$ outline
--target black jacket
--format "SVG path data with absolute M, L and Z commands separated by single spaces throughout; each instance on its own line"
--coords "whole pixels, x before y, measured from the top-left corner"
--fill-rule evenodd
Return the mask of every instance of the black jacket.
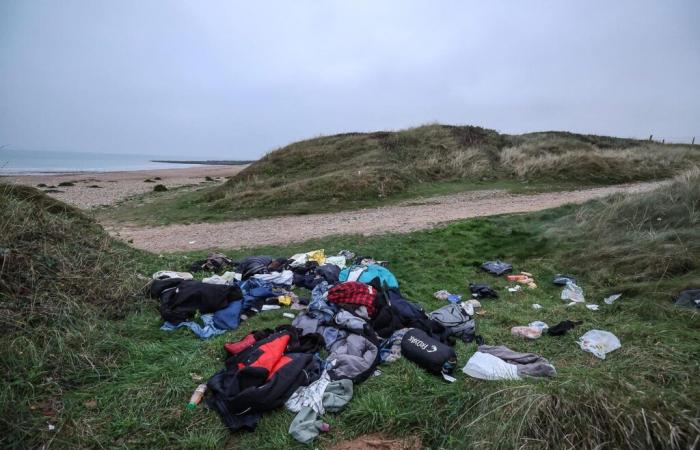
M 207 405 L 218 412 L 223 422 L 232 432 L 241 428 L 254 429 L 261 413 L 282 406 L 298 387 L 305 386 L 318 379 L 322 371 L 320 360 L 310 353 L 285 353 L 293 337 L 289 331 L 282 331 L 273 334 L 226 361 L 226 368 L 209 378 Z

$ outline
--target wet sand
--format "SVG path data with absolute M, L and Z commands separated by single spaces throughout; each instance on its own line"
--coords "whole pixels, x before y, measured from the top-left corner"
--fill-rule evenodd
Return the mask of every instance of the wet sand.
M 162 184 L 169 188 L 206 183 L 204 178 L 208 176 L 220 182 L 225 181 L 225 177 L 232 176 L 244 169 L 248 165 L 234 166 L 210 165 L 199 165 L 185 168 L 138 170 L 140 171 L 87 172 L 63 173 L 59 174 L 49 173 L 44 174 L 0 177 L 0 181 L 15 183 L 36 187 L 40 184 L 44 184 L 48 187 L 40 187 L 41 190 L 57 190 L 61 192 L 47 192 L 51 196 L 78 207 L 87 209 L 103 206 L 113 205 L 132 196 L 152 191 L 155 184 Z M 72 182 L 75 186 L 58 186 L 63 182 Z M 145 182 L 148 178 L 154 182 Z M 56 186 L 51 189 L 47 186 Z

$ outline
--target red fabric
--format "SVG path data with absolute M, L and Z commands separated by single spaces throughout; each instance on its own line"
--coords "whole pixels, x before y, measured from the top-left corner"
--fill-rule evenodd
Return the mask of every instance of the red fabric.
M 290 338 L 289 334 L 285 334 L 277 338 L 258 347 L 258 349 L 261 353 L 260 357 L 254 362 L 246 367 L 261 367 L 268 370 L 268 379 L 270 379 L 273 374 L 286 364 L 292 360 L 285 356 L 284 353 Z M 239 370 L 247 366 L 243 363 L 238 364 Z
M 251 333 L 240 340 L 236 342 L 232 343 L 225 343 L 224 346 L 226 350 L 232 355 L 236 355 L 246 349 L 252 346 L 256 341 L 254 335 Z
M 352 304 L 366 307 L 370 317 L 373 317 L 375 312 L 374 304 L 376 293 L 376 289 L 369 285 L 359 282 L 352 281 L 338 284 L 329 289 L 327 297 L 328 301 L 332 303 L 341 303 Z

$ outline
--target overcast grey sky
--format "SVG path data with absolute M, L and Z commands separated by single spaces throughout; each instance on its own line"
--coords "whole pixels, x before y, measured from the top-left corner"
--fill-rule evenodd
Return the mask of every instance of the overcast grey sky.
M 66 150 L 159 154 L 183 157 L 255 158 L 281 145 L 321 134 L 403 128 L 431 122 L 478 125 L 511 133 L 554 129 L 623 136 L 658 136 L 685 140 L 700 132 L 700 1 L 417 1 L 259 2 L 150 0 L 74 1 L 4 0 L 0 2 L 0 143 L 19 149 Z

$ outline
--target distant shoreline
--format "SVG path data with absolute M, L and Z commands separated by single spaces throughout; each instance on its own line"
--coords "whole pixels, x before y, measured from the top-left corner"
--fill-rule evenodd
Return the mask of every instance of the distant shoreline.
M 232 166 L 249 164 L 255 162 L 254 160 L 150 160 L 150 162 L 161 163 L 184 164 L 212 165 L 232 165 Z
M 52 196 L 75 206 L 88 209 L 106 205 L 112 205 L 130 197 L 152 192 L 156 184 L 161 184 L 171 189 L 189 186 L 192 189 L 222 183 L 228 178 L 234 176 L 246 167 L 245 165 L 232 166 L 228 165 L 192 165 L 187 167 L 178 167 L 119 171 L 73 171 L 29 174 L 29 173 L 0 176 L 0 182 L 21 184 L 38 188 Z

